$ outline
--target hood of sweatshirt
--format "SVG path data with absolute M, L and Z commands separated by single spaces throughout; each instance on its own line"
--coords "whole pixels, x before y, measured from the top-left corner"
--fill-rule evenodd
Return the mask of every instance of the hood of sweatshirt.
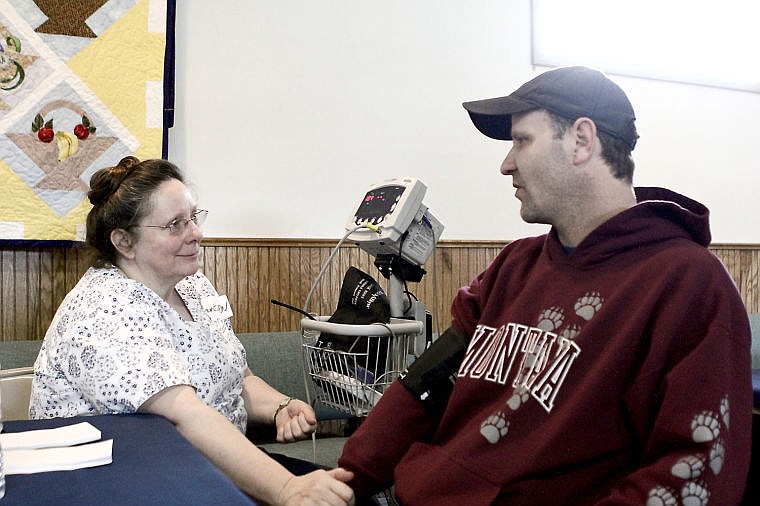
M 571 255 L 566 254 L 558 238 L 556 230 L 552 229 L 547 237 L 545 248 L 552 261 L 572 263 L 578 267 L 590 266 L 626 251 L 641 249 L 653 243 L 663 243 L 669 240 L 687 240 L 707 248 L 711 240 L 709 221 L 709 210 L 703 204 L 672 191 L 663 188 L 649 187 L 636 187 L 635 191 L 637 204 L 613 217 L 595 229 L 582 241 Z

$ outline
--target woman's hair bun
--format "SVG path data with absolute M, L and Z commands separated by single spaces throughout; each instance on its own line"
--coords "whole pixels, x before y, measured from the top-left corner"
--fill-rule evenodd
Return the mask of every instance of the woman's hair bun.
M 112 195 L 114 195 L 124 181 L 132 171 L 135 166 L 140 163 L 140 160 L 132 156 L 127 156 L 121 160 L 116 166 L 102 169 L 98 171 L 91 177 L 90 184 L 90 189 L 88 193 L 88 198 L 93 206 L 98 206 L 108 201 Z

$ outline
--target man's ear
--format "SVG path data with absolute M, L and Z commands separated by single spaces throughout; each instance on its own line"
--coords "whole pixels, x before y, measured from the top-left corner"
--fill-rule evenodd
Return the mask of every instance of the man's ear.
M 132 234 L 121 228 L 113 229 L 110 235 L 110 239 L 119 254 L 128 259 L 134 258 L 133 248 L 132 248 L 134 240 Z
M 573 160 L 575 164 L 582 164 L 586 162 L 592 157 L 597 146 L 597 131 L 595 123 L 590 118 L 584 117 L 576 119 L 572 127 L 575 143 L 575 148 L 573 154 Z

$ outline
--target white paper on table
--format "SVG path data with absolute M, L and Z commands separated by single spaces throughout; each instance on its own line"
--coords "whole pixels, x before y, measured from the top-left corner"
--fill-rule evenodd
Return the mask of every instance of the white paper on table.
M 101 438 L 101 432 L 87 421 L 75 424 L 51 429 L 42 429 L 13 433 L 0 433 L 0 446 L 4 451 L 11 450 L 63 447 L 96 441 Z
M 39 449 L 15 450 L 3 451 L 4 466 L 6 475 L 19 474 L 28 474 L 53 471 L 64 471 L 104 465 L 112 463 L 112 447 L 113 439 L 77 446 Z

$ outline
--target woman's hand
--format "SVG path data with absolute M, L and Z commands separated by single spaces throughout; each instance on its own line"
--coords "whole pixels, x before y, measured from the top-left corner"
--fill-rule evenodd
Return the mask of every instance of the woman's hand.
M 248 369 L 246 369 L 244 378 L 242 395 L 249 417 L 249 423 L 275 425 L 278 442 L 292 442 L 307 437 L 315 431 L 317 422 L 315 413 L 311 406 L 305 402 L 295 398 L 291 398 L 275 389 Z
M 274 418 L 277 433 L 276 440 L 279 442 L 291 442 L 307 438 L 310 435 L 316 430 L 317 424 L 316 416 L 313 409 L 306 403 L 298 399 L 291 399 L 286 406 L 278 411 Z
M 162 390 L 143 403 L 138 411 L 161 415 L 174 423 L 178 431 L 246 493 L 265 504 L 308 505 L 315 504 L 354 505 L 354 493 L 346 483 L 354 474 L 341 468 L 328 471 L 320 470 L 304 476 L 296 477 L 249 441 L 230 421 L 198 398 L 193 388 L 187 385 L 175 385 Z M 308 404 L 298 400 L 291 400 L 276 416 L 278 428 L 282 427 L 283 440 L 294 439 L 294 433 L 303 437 L 313 431 L 317 421 L 314 412 Z M 261 407 L 269 413 L 264 418 L 269 424 L 282 395 L 269 387 L 271 391 L 266 406 Z
M 353 491 L 346 483 L 353 478 L 353 473 L 342 468 L 337 468 L 329 471 L 320 470 L 312 472 L 302 476 L 295 476 L 289 479 L 282 488 L 278 496 L 278 504 L 284 506 L 324 504 L 343 506 L 352 506 L 356 503 Z

